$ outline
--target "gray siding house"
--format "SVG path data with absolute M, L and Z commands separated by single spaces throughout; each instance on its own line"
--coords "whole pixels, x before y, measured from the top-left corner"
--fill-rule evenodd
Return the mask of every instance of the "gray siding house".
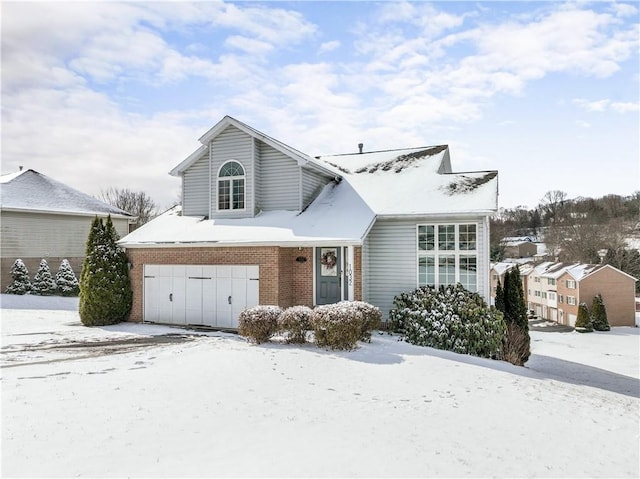
M 36 272 L 41 259 L 46 259 L 54 275 L 62 259 L 68 259 L 76 275 L 80 274 L 85 252 L 86 242 L 93 218 L 111 216 L 115 227 L 121 237 L 129 233 L 129 225 L 134 219 L 130 214 L 94 198 L 29 168 L 12 174 L 0 176 L 1 254 L 1 288 L 3 292 L 11 281 L 10 270 L 16 259 L 21 258 L 27 267 L 32 278 Z
M 381 308 L 386 317 L 395 295 L 422 285 L 442 285 L 459 283 L 489 299 L 489 218 L 497 209 L 497 171 L 453 173 L 447 145 L 314 157 L 305 154 L 227 115 L 199 139 L 202 145 L 169 173 L 182 179 L 183 204 L 158 217 L 120 240 L 130 256 L 134 301 L 130 320 L 236 328 L 238 311 L 257 304 L 275 304 L 285 307 L 300 304 L 310 306 L 348 300 L 365 300 Z

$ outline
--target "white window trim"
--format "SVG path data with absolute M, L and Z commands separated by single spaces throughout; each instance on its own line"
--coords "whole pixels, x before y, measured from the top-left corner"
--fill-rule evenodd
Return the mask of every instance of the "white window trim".
M 480 286 L 480 277 L 479 273 L 480 253 L 479 245 L 480 235 L 480 224 L 476 222 L 462 222 L 458 223 L 450 222 L 443 222 L 439 223 L 422 223 L 416 224 L 415 234 L 416 242 L 416 285 L 419 287 L 424 285 L 420 284 L 420 258 L 432 256 L 435 260 L 434 265 L 434 278 L 436 287 L 440 286 L 439 277 L 438 257 L 443 256 L 454 256 L 455 265 L 454 270 L 455 277 L 454 284 L 461 283 L 460 278 L 460 257 L 468 256 L 475 257 L 476 263 L 476 274 L 475 283 L 476 289 L 474 292 L 481 293 Z M 454 250 L 439 250 L 438 237 L 438 226 L 454 225 Z M 459 249 L 460 232 L 459 227 L 463 225 L 475 225 L 475 250 L 463 250 Z M 434 226 L 434 250 L 420 250 L 419 239 L 420 235 L 419 230 L 421 226 Z
M 247 177 L 245 165 L 240 161 L 236 159 L 229 159 L 221 164 L 217 171 L 215 181 L 216 211 L 222 213 L 243 212 L 247 210 Z M 244 179 L 244 208 L 233 208 L 233 179 Z M 219 181 L 230 181 L 230 204 L 231 208 L 227 209 L 221 209 L 219 205 Z M 220 178 L 220 172 L 225 165 L 232 162 L 238 163 L 242 168 L 244 172 L 244 176 L 232 176 Z

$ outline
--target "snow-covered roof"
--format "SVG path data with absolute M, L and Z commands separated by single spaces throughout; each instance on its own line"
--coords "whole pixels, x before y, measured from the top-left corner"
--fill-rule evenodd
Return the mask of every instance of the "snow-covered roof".
M 227 115 L 203 135 L 199 140 L 202 145 L 192 153 L 183 161 L 170 171 L 170 175 L 179 176 L 188 168 L 205 154 L 208 150 L 208 146 L 209 142 L 229 126 L 235 127 L 249 135 L 260 140 L 295 160 L 301 166 L 318 170 L 327 174 L 332 173 L 324 165 L 316 161 L 308 155 L 278 140 L 271 137 L 236 119 Z
M 191 246 L 195 243 L 212 245 L 219 244 L 244 246 L 255 245 L 287 245 L 294 246 L 317 245 L 360 245 L 376 217 L 348 183 L 328 184 L 313 203 L 304 212 L 290 211 L 265 211 L 252 218 L 206 220 L 202 217 L 182 216 L 178 206 L 132 232 L 119 242 L 125 247 Z
M 3 211 L 22 211 L 84 215 L 105 215 L 109 214 L 115 217 L 133 217 L 129 213 L 101 201 L 31 169 L 0 176 L 0 206 Z
M 336 174 L 342 176 L 344 181 L 348 181 L 372 210 L 379 216 L 442 215 L 479 214 L 488 214 L 496 211 L 498 187 L 496 171 L 488 171 L 461 173 L 452 173 L 447 145 L 435 146 L 342 155 L 322 156 L 316 158 L 333 169 Z
M 507 271 L 517 266 L 518 266 L 521 276 L 527 275 L 533 270 L 533 266 L 529 262 L 507 261 L 491 263 L 491 269 L 497 273 L 497 274 L 502 275 Z

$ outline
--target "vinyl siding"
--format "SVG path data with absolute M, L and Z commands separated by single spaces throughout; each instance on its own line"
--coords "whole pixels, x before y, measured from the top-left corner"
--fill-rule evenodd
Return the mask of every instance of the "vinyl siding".
M 323 186 L 327 184 L 330 180 L 330 179 L 310 169 L 302 168 L 302 209 L 306 208 L 315 198 L 321 190 Z
M 488 289 L 489 267 L 488 256 L 485 252 L 488 238 L 483 218 L 455 219 L 434 221 L 425 217 L 425 220 L 378 219 L 365 240 L 363 251 L 363 299 L 381 308 L 384 318 L 388 318 L 388 313 L 393 307 L 393 298 L 401 292 L 414 290 L 417 286 L 417 224 L 446 223 L 477 223 L 478 281 L 478 290 L 488 301 Z
M 211 218 L 239 218 L 252 217 L 254 213 L 254 194 L 253 189 L 254 167 L 253 159 L 254 155 L 253 138 L 247 134 L 233 126 L 229 126 L 211 141 L 210 147 L 211 153 Z M 229 160 L 236 160 L 245 168 L 245 209 L 237 211 L 217 211 L 217 177 L 220 167 Z
M 209 154 L 208 149 L 199 160 L 198 160 L 185 171 L 183 175 L 183 214 L 186 216 L 209 216 L 210 189 L 209 176 Z
M 261 210 L 267 211 L 272 210 L 300 210 L 300 167 L 296 161 L 261 141 L 257 141 L 257 154 L 261 172 L 260 185 L 260 196 L 257 200 L 257 207 Z
M 14 212 L 3 211 L 1 229 L 2 258 L 43 257 L 84 257 L 87 238 L 93 218 L 92 216 L 72 216 L 53 214 Z M 128 233 L 128 220 L 113 218 L 113 224 L 121 238 Z

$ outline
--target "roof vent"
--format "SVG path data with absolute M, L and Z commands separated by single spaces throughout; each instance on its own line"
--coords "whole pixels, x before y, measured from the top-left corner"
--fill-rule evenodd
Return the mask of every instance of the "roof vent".
M 363 143 L 359 143 L 358 145 L 359 153 L 362 154 L 363 152 Z
M 19 167 L 19 171 L 22 171 L 23 170 L 23 166 L 21 164 Z

